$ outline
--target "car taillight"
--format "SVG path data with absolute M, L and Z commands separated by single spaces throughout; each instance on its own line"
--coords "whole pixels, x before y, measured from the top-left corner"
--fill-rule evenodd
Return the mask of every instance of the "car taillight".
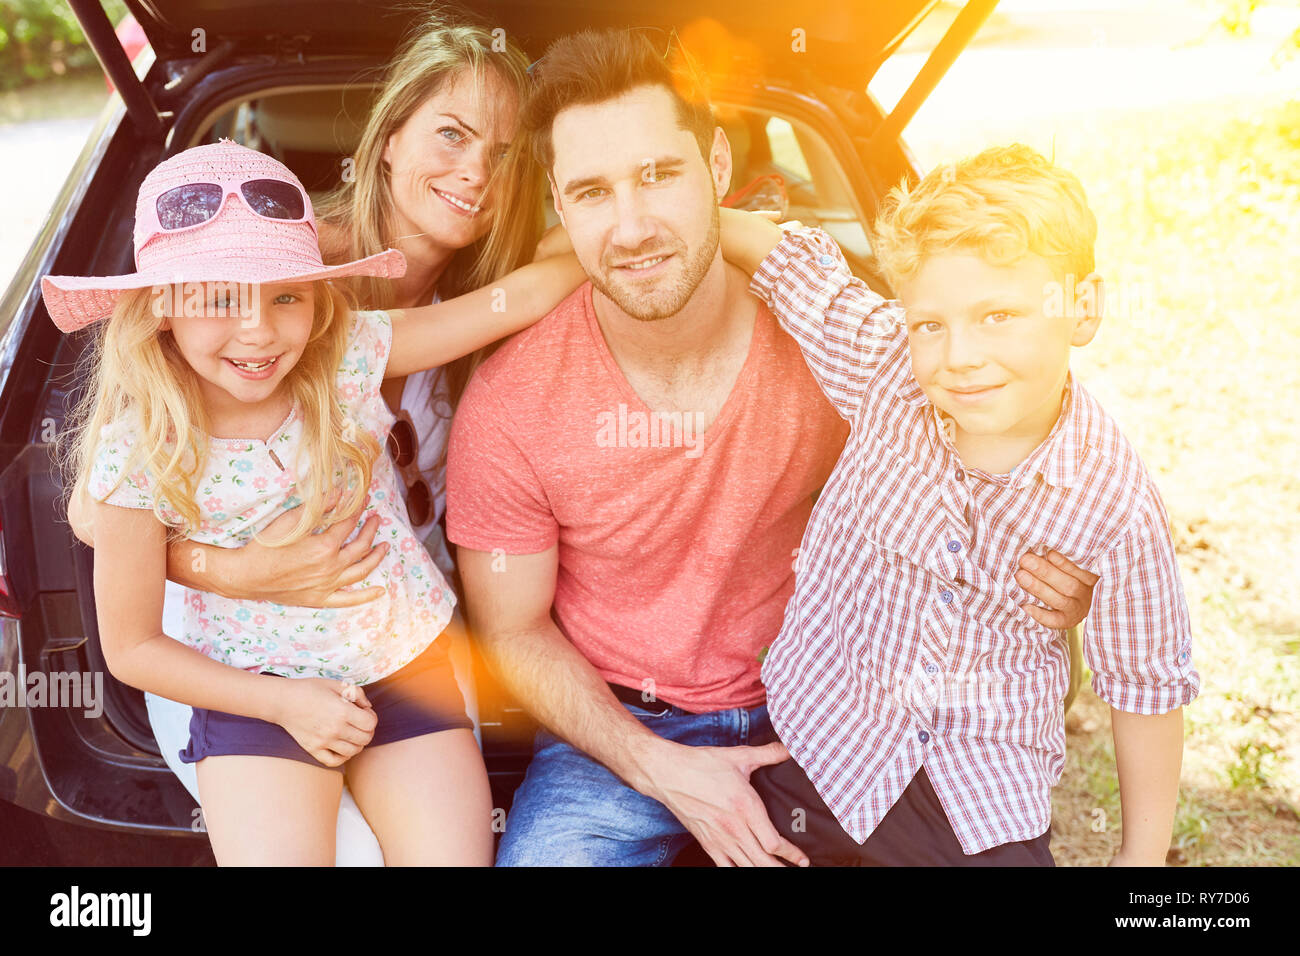
M 0 617 L 18 618 L 19 614 L 15 598 L 12 592 L 12 587 L 8 578 L 4 544 L 3 527 L 0 523 Z

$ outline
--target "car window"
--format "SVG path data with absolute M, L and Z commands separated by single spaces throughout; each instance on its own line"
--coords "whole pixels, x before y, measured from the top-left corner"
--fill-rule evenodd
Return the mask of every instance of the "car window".
M 719 119 L 732 145 L 734 170 L 731 185 L 731 194 L 741 193 L 763 175 L 781 176 L 787 201 L 785 212 L 787 218 L 824 229 L 834 237 L 851 259 L 866 260 L 871 256 L 868 235 L 862 220 L 865 213 L 853 195 L 842 167 L 823 138 L 812 128 L 798 121 L 745 107 L 729 108 L 724 105 L 717 108 Z M 755 208 L 742 202 L 742 208 Z
M 772 208 L 779 199 L 786 217 L 824 229 L 836 239 L 855 265 L 870 261 L 870 243 L 863 219 L 868 213 L 854 196 L 840 162 L 817 131 L 796 120 L 746 106 L 715 102 L 715 111 L 732 147 L 733 174 L 728 193 L 741 208 Z M 359 139 L 375 90 L 354 86 L 272 92 L 231 105 L 217 113 L 200 142 L 210 142 L 224 136 L 274 156 L 295 171 L 316 200 L 349 173 L 350 156 Z M 544 210 L 548 226 L 558 221 L 548 201 Z
M 788 176 L 797 178 L 810 183 L 813 177 L 798 142 L 793 126 L 787 121 L 778 117 L 769 117 L 765 125 L 765 132 L 769 141 L 774 165 Z

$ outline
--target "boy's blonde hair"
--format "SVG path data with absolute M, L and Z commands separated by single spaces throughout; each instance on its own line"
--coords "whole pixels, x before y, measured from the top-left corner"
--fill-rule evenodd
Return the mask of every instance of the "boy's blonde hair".
M 914 276 L 929 255 L 952 251 L 971 251 L 994 264 L 1011 265 L 1030 253 L 1046 258 L 1057 275 L 1080 281 L 1094 271 L 1094 246 L 1098 227 L 1079 180 L 1026 145 L 993 147 L 960 162 L 942 165 L 930 171 L 915 187 L 895 186 L 885 201 L 875 227 L 875 255 L 886 278 L 897 291 L 898 284 Z
M 121 295 L 113 314 L 88 350 L 88 390 L 68 418 L 59 450 L 59 463 L 69 478 L 64 488 L 81 490 L 80 513 L 91 514 L 89 483 L 102 428 L 124 417 L 140 429 L 128 459 L 122 466 L 118 482 L 146 467 L 152 479 L 154 513 L 168 529 L 168 541 L 186 537 L 199 529 L 198 483 L 204 472 L 209 448 L 210 427 L 196 374 L 182 356 L 170 331 L 160 329 L 162 317 L 153 302 L 156 291 L 144 288 Z M 301 357 L 286 379 L 304 421 L 295 493 L 303 502 L 298 523 L 283 539 L 257 542 L 277 548 L 301 539 L 323 523 L 360 507 L 370 488 L 372 463 L 380 450 L 379 443 L 340 409 L 335 383 L 337 370 L 346 348 L 353 309 L 349 296 L 326 281 L 314 282 L 314 317 L 312 331 Z M 338 469 L 357 483 L 328 514 L 324 509 L 325 492 L 341 483 L 334 478 Z M 180 521 L 165 512 L 164 502 Z

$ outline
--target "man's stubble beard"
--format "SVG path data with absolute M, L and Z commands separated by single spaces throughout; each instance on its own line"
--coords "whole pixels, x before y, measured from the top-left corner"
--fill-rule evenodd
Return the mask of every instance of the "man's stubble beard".
M 720 220 L 716 200 L 711 207 L 711 219 L 708 232 L 692 257 L 686 261 L 680 277 L 669 290 L 655 290 L 652 301 L 646 302 L 646 296 L 633 297 L 626 289 L 605 281 L 605 276 L 588 275 L 593 286 L 632 318 L 647 322 L 671 317 L 681 311 L 690 300 L 708 272 L 718 248 L 720 237 Z

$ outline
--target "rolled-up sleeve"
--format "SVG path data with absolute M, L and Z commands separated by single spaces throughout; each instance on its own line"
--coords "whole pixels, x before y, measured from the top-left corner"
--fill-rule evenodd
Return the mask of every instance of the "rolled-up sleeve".
M 905 330 L 902 307 L 881 297 L 853 275 L 838 245 L 819 228 L 790 229 L 754 273 L 749 290 L 764 301 L 783 327 L 798 343 L 810 372 L 842 418 L 851 419 L 863 400 L 873 374 Z
M 1101 576 L 1095 590 L 1093 608 L 1085 628 L 1084 657 L 1093 674 L 1093 688 L 1100 698 L 1117 710 L 1146 715 L 1162 714 L 1189 703 L 1199 692 L 1200 678 L 1192 663 L 1190 616 L 1164 509 L 1156 497 L 1142 509 L 1119 542 L 1104 555 L 1095 572 Z

